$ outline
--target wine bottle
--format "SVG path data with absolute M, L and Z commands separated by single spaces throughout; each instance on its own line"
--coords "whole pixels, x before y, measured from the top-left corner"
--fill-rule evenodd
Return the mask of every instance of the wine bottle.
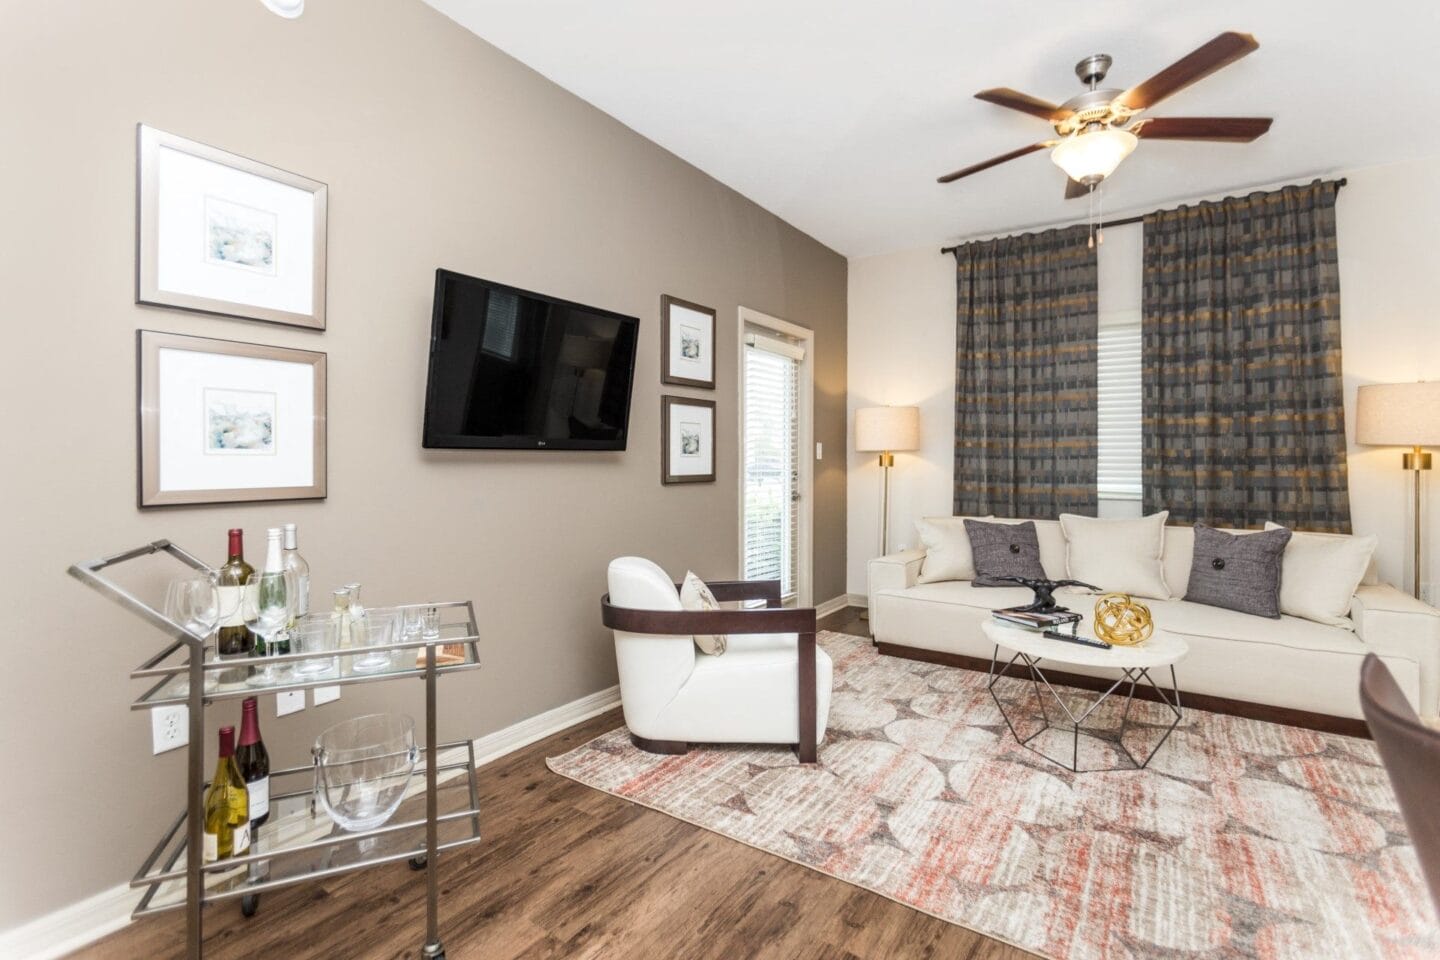
M 309 613 L 309 604 L 308 600 L 310 571 L 308 563 L 299 553 L 297 543 L 297 527 L 295 523 L 287 523 L 283 525 L 284 537 L 283 565 L 285 570 L 292 574 L 292 586 L 296 593 L 292 618 L 292 624 Z
M 248 797 L 244 782 L 234 760 L 234 727 L 225 725 L 219 729 L 219 757 L 214 776 L 205 796 L 204 807 L 204 841 L 203 860 L 213 862 L 249 853 L 250 839 Z
M 248 697 L 242 703 L 242 716 L 239 744 L 235 752 L 235 759 L 248 795 L 250 825 L 252 838 L 256 836 L 256 830 L 267 821 L 269 814 L 269 790 L 270 768 L 268 752 L 260 735 L 258 716 L 258 700 L 254 697 Z
M 283 560 L 282 539 L 283 531 L 279 528 L 267 528 L 266 558 L 258 579 L 258 593 L 256 601 L 262 622 L 269 622 L 268 611 L 284 611 L 276 622 L 270 624 L 266 629 L 273 631 L 269 641 L 275 646 L 275 652 L 282 655 L 289 653 L 288 628 L 290 620 L 288 609 L 289 603 L 287 581 Z M 254 657 L 267 656 L 266 641 L 257 635 L 254 648 Z
M 218 629 L 217 642 L 218 655 L 221 660 L 249 656 L 255 645 L 255 637 L 246 625 L 244 610 L 245 592 L 250 589 L 255 569 L 243 559 L 243 530 L 236 528 L 228 531 L 228 559 L 218 572 L 218 581 L 220 593 L 220 606 L 223 616 Z M 237 669 L 222 672 L 220 678 L 221 683 L 236 683 L 245 680 L 245 671 Z

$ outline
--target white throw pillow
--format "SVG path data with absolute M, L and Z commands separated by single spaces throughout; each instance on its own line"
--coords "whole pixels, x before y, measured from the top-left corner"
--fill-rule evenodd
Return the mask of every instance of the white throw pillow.
M 1280 613 L 1354 630 L 1354 624 L 1348 614 L 1355 592 L 1365 574 L 1378 543 L 1376 535 L 1356 536 L 1294 532 L 1283 553 L 1280 598 Z M 1281 525 L 1267 521 L 1265 530 L 1280 529 Z
M 719 603 L 703 580 L 692 572 L 687 571 L 680 593 L 681 608 L 688 611 L 707 611 L 720 609 Z M 695 644 L 703 653 L 715 656 L 724 655 L 727 645 L 726 635 L 711 635 L 695 634 L 694 639 Z
M 916 519 L 915 527 L 926 552 L 918 578 L 919 583 L 973 580 L 976 575 L 971 544 L 964 525 L 965 516 Z M 993 522 L 993 516 L 969 518 Z
M 1169 599 L 1172 595 L 1164 577 L 1162 559 L 1167 510 L 1156 514 L 1136 519 L 1101 519 L 1061 513 L 1059 520 L 1066 542 L 1068 577 L 1095 585 L 1106 592 L 1120 592 L 1151 599 Z

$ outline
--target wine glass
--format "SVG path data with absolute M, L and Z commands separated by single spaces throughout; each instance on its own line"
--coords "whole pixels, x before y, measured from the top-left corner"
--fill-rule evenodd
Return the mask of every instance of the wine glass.
M 203 641 L 200 653 L 202 660 L 211 660 L 212 650 L 210 644 L 215 628 L 228 617 L 234 615 L 233 605 L 239 601 L 236 595 L 220 589 L 216 577 L 212 575 L 175 579 L 168 584 L 164 608 L 166 617 Z M 213 691 L 219 683 L 218 673 L 206 670 L 204 687 L 207 692 Z M 188 677 L 176 685 L 178 694 L 188 694 Z
M 257 654 L 268 657 L 288 651 L 288 629 L 295 609 L 297 596 L 294 584 L 294 573 L 287 570 L 267 570 L 261 574 L 257 590 L 245 590 L 243 617 L 247 625 L 262 641 L 263 649 Z M 279 665 L 267 663 L 264 667 L 255 671 L 247 681 L 252 686 L 273 686 L 287 681 L 291 672 L 289 664 Z

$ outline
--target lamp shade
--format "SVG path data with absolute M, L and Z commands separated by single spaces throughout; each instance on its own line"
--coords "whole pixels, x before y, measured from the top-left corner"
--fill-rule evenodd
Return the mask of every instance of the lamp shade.
M 855 443 L 857 451 L 908 451 L 917 449 L 919 445 L 919 408 L 914 406 L 887 406 L 862 408 L 856 411 L 855 428 Z
M 1118 166 L 1135 148 L 1138 142 L 1136 135 L 1124 130 L 1107 128 L 1088 132 L 1079 132 L 1063 139 L 1052 149 L 1051 158 L 1073 181 L 1087 185 L 1099 182 L 1113 173 Z
M 1440 382 L 1423 382 L 1363 385 L 1358 389 L 1356 441 L 1361 444 L 1396 446 L 1440 446 Z

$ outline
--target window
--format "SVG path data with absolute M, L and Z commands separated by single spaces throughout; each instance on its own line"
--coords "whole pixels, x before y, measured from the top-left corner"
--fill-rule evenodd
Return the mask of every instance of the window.
M 1140 499 L 1142 492 L 1141 376 L 1141 328 L 1137 318 L 1134 322 L 1100 327 L 1098 343 L 1098 493 L 1100 499 Z
M 1142 449 L 1141 312 L 1143 273 L 1142 225 L 1138 224 L 1108 228 L 1098 252 L 1099 319 L 1098 354 L 1098 499 L 1139 501 L 1142 496 Z
M 799 365 L 805 354 L 801 347 L 770 334 L 746 333 L 744 353 L 743 502 L 743 579 L 781 580 L 782 597 L 788 601 L 797 594 L 799 469 Z

